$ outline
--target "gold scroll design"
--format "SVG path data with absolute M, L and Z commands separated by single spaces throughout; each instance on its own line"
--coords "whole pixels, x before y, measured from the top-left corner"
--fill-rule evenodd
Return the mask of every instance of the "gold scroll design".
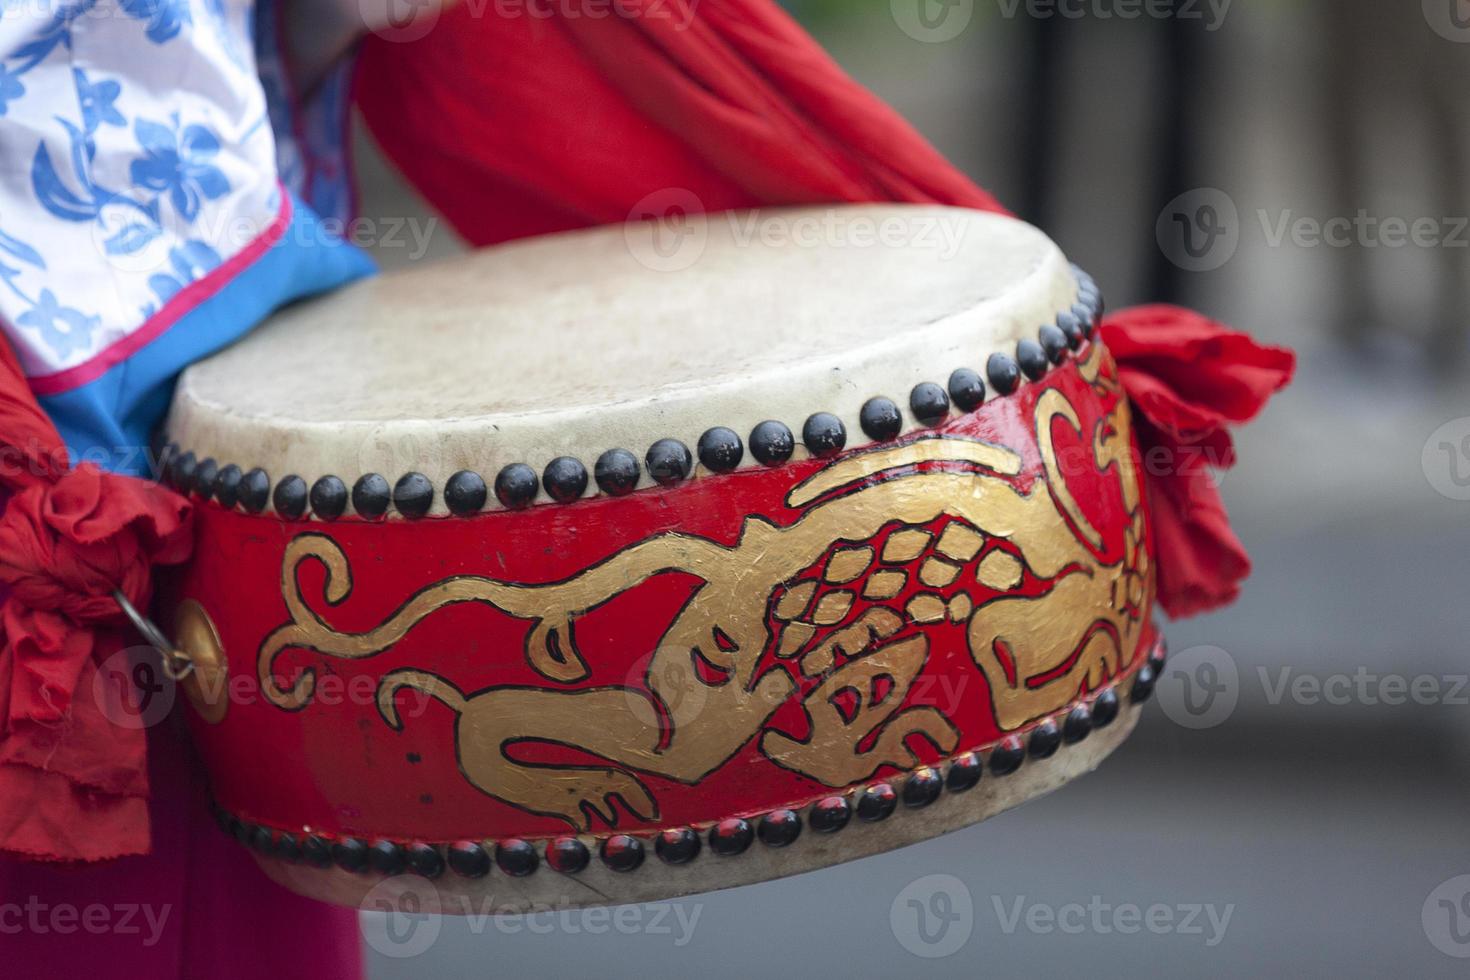
M 1099 590 L 1122 572 L 1102 566 L 1069 529 L 1042 480 L 1024 494 L 1006 478 L 1021 474 L 1022 457 L 1011 448 L 967 439 L 934 436 L 841 458 L 790 491 L 786 504 L 804 512 L 786 527 L 750 515 L 732 546 L 677 531 L 650 536 L 563 580 L 534 586 L 464 575 L 437 582 L 411 597 L 379 626 L 359 634 L 334 630 L 300 594 L 298 567 L 311 560 L 325 567 L 324 600 L 333 607 L 348 599 L 353 585 L 346 556 L 329 536 L 309 532 L 292 540 L 283 559 L 281 586 L 291 619 L 264 640 L 257 668 L 266 696 L 281 709 L 299 710 L 309 702 L 316 682 L 313 667 L 304 668 L 289 686 L 277 686 L 274 661 L 286 648 L 304 649 L 339 659 L 366 659 L 390 648 L 426 617 L 448 605 L 475 601 L 529 622 L 524 651 L 528 664 L 549 681 L 569 685 L 591 676 L 573 631 L 579 617 L 661 573 L 683 572 L 702 580 L 660 638 L 638 683 L 574 689 L 498 686 L 468 693 L 424 668 L 392 671 L 379 681 L 378 712 L 395 731 L 407 722 L 397 694 L 408 687 L 441 701 L 457 715 L 456 746 L 461 773 L 480 791 L 516 807 L 589 830 L 596 816 L 616 826 L 618 800 L 642 820 L 656 820 L 659 809 L 640 772 L 694 785 L 721 766 L 765 728 L 772 714 L 797 692 L 797 683 L 785 669 L 759 669 L 775 640 L 768 614 L 786 584 L 837 545 L 872 538 L 890 524 L 924 525 L 945 516 L 1012 544 L 1036 577 L 1059 580 L 1050 594 L 1030 601 L 1024 617 L 1003 608 L 1004 629 L 987 630 L 981 605 L 969 622 L 972 653 L 994 688 L 1004 675 L 989 660 L 999 639 L 1030 675 L 1053 670 L 1100 620 L 1117 620 L 1089 591 L 1066 584 L 1075 580 Z M 812 729 L 804 742 L 767 730 L 760 746 L 771 761 L 835 788 L 869 778 L 885 765 L 907 770 L 918 763 L 906 741 L 918 734 L 948 754 L 959 740 L 953 724 L 933 706 L 902 708 L 906 689 L 922 671 L 930 649 L 923 629 L 900 632 L 889 625 L 847 644 L 842 662 L 801 700 Z M 1084 676 L 1098 676 L 1092 657 L 1116 673 L 1122 654 L 1085 642 L 1085 657 L 1049 684 L 1021 687 L 1025 718 L 1015 714 L 1013 696 L 994 694 L 998 718 L 1007 730 L 1070 701 Z M 831 709 L 833 690 L 869 691 L 880 673 L 897 688 L 884 698 L 865 700 L 851 716 Z M 537 744 L 571 747 L 606 763 L 537 763 L 526 756 Z M 1034 650 L 1011 627 L 1024 620 L 1038 644 Z M 1069 617 L 1067 606 L 1081 600 L 1093 614 Z M 1050 425 L 1041 427 L 1044 458 L 1050 454 Z

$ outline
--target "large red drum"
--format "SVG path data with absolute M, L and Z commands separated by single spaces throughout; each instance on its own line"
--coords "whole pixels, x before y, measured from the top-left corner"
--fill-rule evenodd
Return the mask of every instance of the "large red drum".
M 1094 338 L 1100 294 L 1040 231 L 1003 216 L 932 207 L 867 206 L 738 214 L 579 232 L 522 242 L 369 282 L 281 314 L 246 341 L 185 373 L 168 420 L 169 478 L 197 501 L 200 545 L 169 598 L 178 642 L 197 664 L 188 684 L 193 732 L 208 765 L 220 819 L 278 880 L 305 894 L 350 904 L 386 881 L 450 912 L 493 890 L 500 909 L 645 900 L 776 877 L 892 848 L 982 819 L 1092 770 L 1131 730 L 1162 653 L 1150 616 L 1155 581 L 1129 412 L 1108 353 Z

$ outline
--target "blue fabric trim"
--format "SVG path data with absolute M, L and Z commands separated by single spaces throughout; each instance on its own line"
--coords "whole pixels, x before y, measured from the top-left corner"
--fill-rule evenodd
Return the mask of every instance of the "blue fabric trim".
M 40 406 L 49 414 L 71 452 L 73 464 L 88 460 L 103 468 L 133 475 L 148 475 L 153 471 L 150 436 L 168 410 L 178 373 L 194 361 L 207 357 L 247 333 L 278 307 L 376 272 L 375 264 L 362 250 L 324 231 L 316 214 L 293 195 L 293 217 L 282 238 L 235 278 L 134 355 L 94 381 L 68 392 L 39 398 Z

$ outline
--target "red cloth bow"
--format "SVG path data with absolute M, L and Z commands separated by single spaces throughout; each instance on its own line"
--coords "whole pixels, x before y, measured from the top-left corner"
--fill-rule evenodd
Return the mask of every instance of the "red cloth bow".
M 1171 618 L 1189 617 L 1232 602 L 1251 567 L 1247 554 L 1231 528 L 1210 470 L 1229 468 L 1236 459 L 1227 426 L 1248 421 L 1261 411 L 1270 396 L 1291 381 L 1296 359 L 1290 350 L 1256 344 L 1250 337 L 1186 309 L 1164 304 L 1123 310 L 1104 319 L 1100 335 L 1117 362 L 1119 378 L 1137 413 L 1136 426 L 1147 483 L 1158 568 L 1158 599 Z
M 0 853 L 59 861 L 91 861 L 147 852 L 149 843 L 145 731 L 111 722 L 96 695 L 97 665 L 123 645 L 126 621 L 111 594 L 117 588 L 138 608 L 148 608 L 152 565 L 184 562 L 192 547 L 189 503 L 172 492 L 133 478 L 106 473 L 87 463 L 68 471 L 66 450 L 57 432 L 37 406 L 9 347 L 0 341 L 0 622 Z

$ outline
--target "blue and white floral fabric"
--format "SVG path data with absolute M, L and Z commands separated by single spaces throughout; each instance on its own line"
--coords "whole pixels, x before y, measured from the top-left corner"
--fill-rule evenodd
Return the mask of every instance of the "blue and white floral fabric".
M 280 304 L 372 271 L 367 258 L 323 228 L 312 203 L 321 202 L 337 218 L 351 205 L 342 145 L 346 82 L 342 71 L 321 88 L 329 104 L 304 113 L 292 98 L 276 42 L 273 10 L 238 0 L 0 0 L 0 327 L 14 346 L 36 392 L 78 455 L 102 452 L 101 464 L 140 472 L 146 462 L 112 455 L 137 452 L 166 405 L 173 378 L 182 367 L 237 338 Z

